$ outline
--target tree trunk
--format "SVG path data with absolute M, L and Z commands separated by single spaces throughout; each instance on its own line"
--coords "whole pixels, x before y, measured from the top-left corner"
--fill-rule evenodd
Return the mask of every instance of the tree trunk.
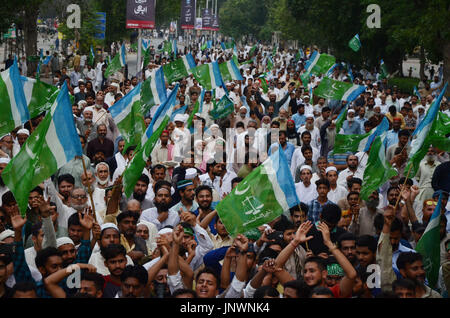
M 38 17 L 39 11 L 39 5 L 29 6 L 27 5 L 25 8 L 25 13 L 26 19 L 24 19 L 24 24 L 25 46 L 25 52 L 28 57 L 37 55 L 37 24 L 36 22 Z M 29 73 L 33 74 L 37 68 L 37 62 L 28 62 Z
M 424 80 L 425 76 L 425 51 L 423 46 L 421 46 L 420 51 L 420 79 L 423 80 Z
M 449 81 L 450 79 L 450 41 L 446 40 L 448 41 L 444 41 L 443 50 L 443 82 L 445 83 Z M 446 96 L 449 97 L 450 95 L 450 91 L 448 90 L 447 89 Z

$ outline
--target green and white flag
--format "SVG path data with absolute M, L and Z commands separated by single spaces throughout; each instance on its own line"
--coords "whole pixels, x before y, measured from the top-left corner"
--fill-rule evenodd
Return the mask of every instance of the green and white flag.
M 306 63 L 305 68 L 306 72 L 310 73 L 315 75 L 326 74 L 329 69 L 336 63 L 336 61 L 335 57 L 324 53 L 319 53 L 318 51 L 314 51 L 311 55 L 311 56 Z
M 335 138 L 334 149 L 333 148 L 334 153 L 340 153 L 353 152 L 351 153 L 360 152 L 365 152 L 369 151 L 371 145 L 376 137 L 381 135 L 389 129 L 389 121 L 385 116 L 382 121 L 378 126 L 368 133 L 364 134 L 355 135 L 351 135 L 337 134 Z
M 442 112 L 438 112 L 437 118 L 434 123 L 429 133 L 429 140 L 432 145 L 442 151 L 450 152 L 450 117 Z
M 320 82 L 319 86 L 314 90 L 314 95 L 330 100 L 341 100 L 350 102 L 354 100 L 361 94 L 365 92 L 365 87 L 361 85 L 356 85 L 351 83 L 338 81 L 332 79 L 325 76 Z
M 130 146 L 137 146 L 139 143 L 146 129 L 143 114 L 141 111 L 140 99 L 141 99 L 141 82 L 137 86 L 117 102 L 109 108 L 112 117 L 125 142 L 124 151 Z
M 415 250 L 423 256 L 423 263 L 430 289 L 431 288 L 435 288 L 439 278 L 440 258 L 440 240 L 441 242 L 440 233 L 441 213 L 442 197 L 442 193 L 441 193 L 435 209 L 423 234 L 417 244 Z
M 90 46 L 89 59 L 89 63 L 88 61 L 89 65 L 92 65 L 90 66 L 94 67 L 95 59 L 95 55 L 94 50 L 92 46 Z
M 217 62 L 213 62 L 206 64 L 200 65 L 192 69 L 191 70 L 195 78 L 200 84 L 204 89 L 209 90 L 220 87 L 223 82 L 220 71 L 219 66 Z
M 222 78 L 224 82 L 229 82 L 235 80 L 242 81 L 244 80 L 241 74 L 240 73 L 238 68 L 233 60 L 231 60 L 226 62 L 219 64 L 219 67 Z
M 256 168 L 242 181 L 238 185 L 232 192 L 219 202 L 216 209 L 220 218 L 228 232 L 232 237 L 256 228 L 273 220 L 294 206 L 301 204 L 297 196 L 294 181 L 291 174 L 286 157 L 283 151 L 275 151 L 269 158 Z
M 168 83 L 172 83 L 190 75 L 192 73 L 191 69 L 196 67 L 195 61 L 190 52 L 188 54 L 168 64 L 163 65 L 163 69 L 165 77 Z
M 11 160 L 2 173 L 2 177 L 7 187 L 12 191 L 23 216 L 27 211 L 29 193 L 35 187 L 51 176 L 60 168 L 70 161 L 76 156 L 82 156 L 82 147 L 75 126 L 66 83 L 64 83 L 56 100 L 43 120 L 25 142 L 18 154 Z
M 273 68 L 274 66 L 272 58 L 269 55 L 267 58 L 266 67 L 267 71 L 269 71 L 270 72 Z
M 15 59 L 12 66 L 6 70 L 0 73 L 0 137 L 4 136 L 30 119 L 30 116 L 27 104 L 19 71 L 16 60 Z
M 249 51 L 248 56 L 249 59 L 253 57 L 255 54 L 257 47 L 257 45 L 253 46 Z
M 214 105 L 214 109 L 210 111 L 210 115 L 214 120 L 226 117 L 232 113 L 233 113 L 234 109 L 234 105 L 233 101 L 229 99 L 228 95 L 224 95 L 221 100 Z
M 141 88 L 140 97 L 140 110 L 141 114 L 145 115 L 156 105 L 160 105 L 167 100 L 167 96 L 164 75 L 163 69 L 161 67 L 154 71 L 153 71 L 151 76 L 144 81 Z
M 359 39 L 359 34 L 356 34 L 349 42 L 349 46 L 352 50 L 356 52 L 360 50 L 361 46 L 360 37 Z
M 410 171 L 409 177 L 411 178 L 415 176 L 419 168 L 420 162 L 425 156 L 428 151 L 428 149 L 432 142 L 432 136 L 435 141 L 437 136 L 430 134 L 435 130 L 432 128 L 437 126 L 436 121 L 437 115 L 439 111 L 441 102 L 446 91 L 449 83 L 446 83 L 440 94 L 437 99 L 433 102 L 424 118 L 414 131 L 412 135 L 411 149 L 409 153 L 409 158 L 404 171 Z
M 23 88 L 28 108 L 30 114 L 30 118 L 34 118 L 40 115 L 41 113 L 49 110 L 55 101 L 58 95 L 60 90 L 56 87 L 36 79 L 21 76 L 21 80 L 23 84 Z
M 380 62 L 380 74 L 378 76 L 377 80 L 382 80 L 386 78 L 388 78 L 389 74 L 386 66 L 383 59 Z
M 112 59 L 105 72 L 105 78 L 107 78 L 123 68 L 126 64 L 126 51 L 125 46 L 123 43 L 118 54 Z
M 364 200 L 368 200 L 369 196 L 377 189 L 387 181 L 398 174 L 397 170 L 391 166 L 389 162 L 385 159 L 385 153 L 384 140 L 386 137 L 387 132 L 384 132 L 381 136 L 377 136 L 374 141 L 370 150 L 366 168 L 364 172 L 362 187 L 360 194 L 360 197 Z
M 138 180 L 140 178 L 145 167 L 148 159 L 155 145 L 168 124 L 175 105 L 177 92 L 178 92 L 179 85 L 178 83 L 169 96 L 165 103 L 159 106 L 155 114 L 151 123 L 144 134 L 127 169 L 123 172 L 123 181 L 124 191 L 128 199 L 134 191 L 134 187 Z

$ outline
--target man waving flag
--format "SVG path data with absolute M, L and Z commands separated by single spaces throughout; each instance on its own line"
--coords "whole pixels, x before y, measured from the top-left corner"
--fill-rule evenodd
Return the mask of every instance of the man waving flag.
M 48 178 L 64 165 L 76 156 L 82 156 L 82 149 L 79 137 L 76 130 L 73 118 L 71 103 L 69 98 L 67 85 L 64 83 L 58 96 L 50 111 L 39 125 L 23 145 L 20 151 L 10 162 L 3 171 L 2 176 L 4 182 L 13 193 L 17 201 L 20 210 L 23 216 L 27 209 L 29 193 L 35 187 Z
M 116 54 L 116 55 L 108 66 L 104 74 L 105 78 L 107 78 L 123 68 L 126 64 L 126 53 L 125 46 L 123 43 L 118 54 Z

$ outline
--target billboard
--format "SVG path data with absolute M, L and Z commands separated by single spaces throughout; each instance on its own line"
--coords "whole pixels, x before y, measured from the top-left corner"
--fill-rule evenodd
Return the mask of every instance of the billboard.
M 184 29 L 194 29 L 195 23 L 195 18 L 196 0 L 182 0 L 181 9 L 181 28 Z
M 211 9 L 206 8 L 202 10 L 202 29 L 205 30 L 212 30 L 212 23 L 213 17 Z
M 217 15 L 213 15 L 212 23 L 211 28 L 211 30 L 215 31 L 219 31 L 219 16 Z
M 127 13 L 126 28 L 143 29 L 150 29 L 154 28 L 155 24 L 155 0 L 127 0 Z

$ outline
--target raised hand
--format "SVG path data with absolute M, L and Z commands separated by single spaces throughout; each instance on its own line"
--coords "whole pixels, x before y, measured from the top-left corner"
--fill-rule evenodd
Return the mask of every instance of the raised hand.
M 300 225 L 296 233 L 293 241 L 296 246 L 297 246 L 312 239 L 313 237 L 314 236 L 310 236 L 306 237 L 306 235 L 310 230 L 312 228 L 312 224 L 311 221 L 306 221 Z
M 11 215 L 11 223 L 15 231 L 21 231 L 27 220 L 27 218 L 22 218 L 22 217 L 19 212 L 18 206 L 16 205 Z
M 319 222 L 319 224 L 317 227 L 318 230 L 322 233 L 324 244 L 327 245 L 327 243 L 331 243 L 330 234 L 329 228 L 327 224 L 323 222 Z
M 390 227 L 390 226 L 395 218 L 395 211 L 393 206 L 389 204 L 384 214 L 384 224 Z
M 56 210 L 56 207 L 50 205 L 50 196 L 47 200 L 47 202 L 41 195 L 38 199 L 39 205 L 39 211 L 42 218 L 46 218 L 50 216 L 52 210 Z
M 247 251 L 248 249 L 248 247 L 249 241 L 247 237 L 241 234 L 238 234 L 235 240 L 235 244 L 240 251 Z
M 178 245 L 180 245 L 182 241 L 184 233 L 184 230 L 182 226 L 180 225 L 178 225 L 174 230 L 172 233 L 173 242 Z
M 93 214 L 92 208 L 89 207 L 85 209 L 85 213 L 81 215 L 81 211 L 78 211 L 78 214 L 81 226 L 88 230 L 92 229 L 95 220 Z
M 93 238 L 98 241 L 100 240 L 101 230 L 101 229 L 100 225 L 96 222 L 94 222 L 92 229 Z
M 416 198 L 420 191 L 419 187 L 417 185 L 413 185 L 411 188 L 410 194 L 410 198 L 411 202 L 414 202 L 415 198 Z

